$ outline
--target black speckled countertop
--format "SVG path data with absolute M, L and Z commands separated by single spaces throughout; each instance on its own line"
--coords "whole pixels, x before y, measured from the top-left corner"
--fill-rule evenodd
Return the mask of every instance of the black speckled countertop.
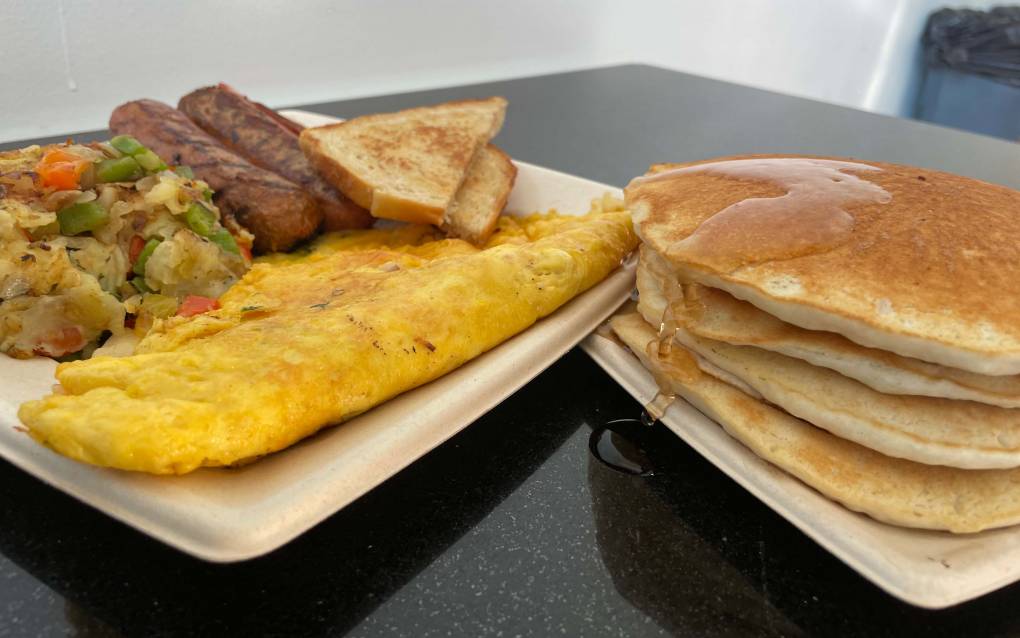
M 589 455 L 591 430 L 612 419 L 636 417 L 642 409 L 582 352 L 576 349 L 476 423 L 351 506 L 267 557 L 231 565 L 208 564 L 161 545 L 0 461 L 0 636 L 339 635 L 370 636 L 584 636 L 1020 635 L 1020 587 L 1014 586 L 947 611 L 923 611 L 898 602 L 862 579 L 710 465 L 660 425 L 647 430 L 645 444 L 655 473 L 641 477 L 614 472 Z M 651 163 L 751 152 L 806 152 L 902 162 L 949 170 L 1020 188 L 1020 146 L 992 139 L 727 84 L 645 66 L 626 66 L 315 106 L 309 109 L 344 117 L 454 98 L 503 94 L 512 105 L 499 142 L 513 157 L 621 186 Z

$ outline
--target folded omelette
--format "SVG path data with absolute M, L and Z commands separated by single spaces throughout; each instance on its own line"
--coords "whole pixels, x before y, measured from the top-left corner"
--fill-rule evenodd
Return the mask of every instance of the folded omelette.
M 433 380 L 513 336 L 607 276 L 637 244 L 628 213 L 613 210 L 581 217 L 537 216 L 523 220 L 504 219 L 490 247 L 480 251 L 463 241 L 434 239 L 422 230 L 358 231 L 326 237 L 301 255 L 275 258 L 259 264 L 220 298 L 221 309 L 191 318 L 175 318 L 159 324 L 141 341 L 134 355 L 122 358 L 102 357 L 62 364 L 57 369 L 58 386 L 53 395 L 23 404 L 18 414 L 32 437 L 67 456 L 96 465 L 161 474 L 186 473 L 203 466 L 233 465 L 279 450 L 328 425 L 342 422 L 400 393 Z

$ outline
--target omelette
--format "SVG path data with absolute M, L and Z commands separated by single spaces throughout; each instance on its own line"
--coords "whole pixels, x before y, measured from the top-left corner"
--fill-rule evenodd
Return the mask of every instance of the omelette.
M 239 464 L 282 449 L 328 425 L 343 422 L 403 392 L 433 380 L 517 334 L 611 273 L 638 244 L 627 212 L 596 202 L 593 213 L 579 218 L 548 214 L 519 219 L 504 218 L 490 243 L 482 250 L 460 240 L 441 239 L 425 228 L 352 231 L 325 236 L 296 255 L 273 256 L 257 264 L 219 299 L 221 308 L 203 315 L 159 321 L 128 358 L 99 357 L 59 365 L 56 374 L 59 384 L 52 395 L 22 405 L 18 415 L 33 438 L 66 456 L 95 465 L 160 474 L 183 474 L 201 467 Z

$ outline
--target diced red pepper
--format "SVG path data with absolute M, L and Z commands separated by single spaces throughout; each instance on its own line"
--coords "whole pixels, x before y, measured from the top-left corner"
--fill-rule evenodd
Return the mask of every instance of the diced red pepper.
M 176 314 L 178 316 L 189 317 L 220 308 L 220 304 L 217 300 L 212 298 L 194 295 L 187 295 L 181 303 Z
M 250 247 L 246 246 L 242 244 L 238 244 L 238 248 L 246 263 L 250 263 L 253 259 L 252 254 Z
M 58 148 L 48 151 L 36 166 L 35 171 L 39 176 L 43 187 L 51 187 L 57 190 L 71 190 L 79 187 L 81 175 L 93 162 L 72 154 Z
M 129 248 L 129 263 L 133 266 L 137 260 L 146 243 L 142 237 L 138 235 L 133 235 L 130 241 Z

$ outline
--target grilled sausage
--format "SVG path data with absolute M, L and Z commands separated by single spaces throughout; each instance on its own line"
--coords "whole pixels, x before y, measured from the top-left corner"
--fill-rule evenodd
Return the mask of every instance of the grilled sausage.
M 321 221 L 321 213 L 314 200 L 297 185 L 276 174 L 253 165 L 229 150 L 202 130 L 177 109 L 153 100 L 137 100 L 120 106 L 111 114 L 110 129 L 116 134 L 131 134 L 169 163 L 190 166 L 197 177 L 207 182 L 215 192 L 214 200 L 224 214 L 232 215 L 255 236 L 255 249 L 260 252 L 285 250 L 314 233 Z
M 297 133 L 301 127 L 241 95 L 225 84 L 202 88 L 182 97 L 177 108 L 225 146 L 252 163 L 274 172 L 299 185 L 315 198 L 322 212 L 324 231 L 367 227 L 374 221 L 370 214 L 321 178 L 300 150 Z

